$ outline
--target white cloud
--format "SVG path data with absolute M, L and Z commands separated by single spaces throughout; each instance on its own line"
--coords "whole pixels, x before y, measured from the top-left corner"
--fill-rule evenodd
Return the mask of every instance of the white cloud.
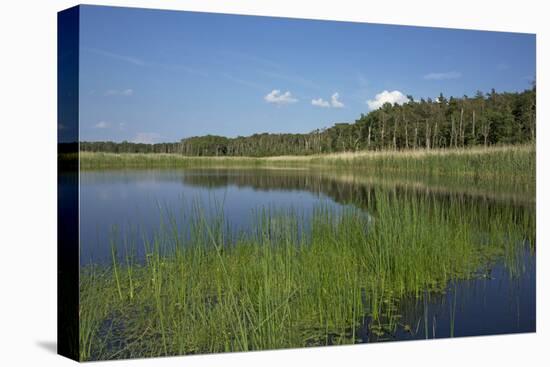
M 460 72 L 454 71 L 450 71 L 448 72 L 435 72 L 424 75 L 424 79 L 429 80 L 438 80 L 455 79 L 459 78 L 462 76 Z
M 317 99 L 312 99 L 311 104 L 315 106 L 326 108 L 328 108 L 330 107 L 330 103 L 329 102 L 322 99 L 323 98 L 319 98 Z
M 326 108 L 343 108 L 344 104 L 339 100 L 339 92 L 334 92 L 331 97 L 330 102 L 325 100 L 321 98 L 316 99 L 312 99 L 311 104 L 315 106 Z
M 136 135 L 132 140 L 132 142 L 136 143 L 140 143 L 151 144 L 157 142 L 161 136 L 157 133 L 149 132 L 140 132 L 136 134 Z
M 274 89 L 276 90 L 273 90 L 268 94 L 264 97 L 265 101 L 279 105 L 294 103 L 298 101 L 296 98 L 292 97 L 291 93 L 288 91 L 282 94 L 280 90 Z
M 408 99 L 403 93 L 397 90 L 391 91 L 384 90 L 384 91 L 376 95 L 375 98 L 366 102 L 371 110 L 375 110 L 381 107 L 386 103 L 395 104 L 393 103 L 401 104 L 407 103 Z
M 338 100 L 339 96 L 339 93 L 335 92 L 331 97 L 331 106 L 334 108 L 343 108 L 344 106 L 344 104 L 342 102 Z
M 105 121 L 101 121 L 94 125 L 94 128 L 99 129 L 105 129 L 109 127 L 110 127 L 110 123 L 109 123 Z
M 105 92 L 105 96 L 132 96 L 134 92 L 133 89 L 128 88 L 128 89 L 119 90 L 113 89 L 108 90 Z

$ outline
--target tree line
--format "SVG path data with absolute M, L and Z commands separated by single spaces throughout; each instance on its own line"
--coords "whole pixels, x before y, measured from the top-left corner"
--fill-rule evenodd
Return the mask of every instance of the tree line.
M 536 88 L 534 84 L 532 88 L 518 93 L 497 93 L 494 89 L 485 94 L 479 91 L 472 97 L 464 96 L 460 98 L 452 97 L 447 98 L 442 93 L 435 99 L 426 99 L 414 100 L 412 96 L 408 96 L 408 102 L 399 105 L 387 103 L 378 109 L 362 115 L 353 123 L 337 123 L 330 127 L 301 134 L 282 133 L 284 134 L 264 133 L 232 138 L 213 135 L 190 137 L 174 143 L 143 144 L 124 141 L 120 143 L 110 142 L 80 142 L 80 150 L 92 152 L 133 153 L 174 153 L 192 156 L 254 156 L 299 155 L 367 150 L 385 150 L 457 148 L 503 144 L 521 144 L 535 141 L 536 131 Z

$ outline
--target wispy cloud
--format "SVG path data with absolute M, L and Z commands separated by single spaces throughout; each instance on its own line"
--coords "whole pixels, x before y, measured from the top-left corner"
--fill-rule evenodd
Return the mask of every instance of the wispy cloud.
M 332 94 L 330 101 L 327 101 L 321 98 L 316 99 L 312 99 L 311 103 L 312 105 L 324 108 L 343 108 L 344 104 L 339 100 L 339 94 L 340 93 L 336 92 Z
M 127 63 L 138 66 L 154 67 L 161 68 L 168 71 L 182 71 L 190 74 L 208 77 L 209 75 L 206 71 L 191 67 L 187 65 L 183 64 L 168 64 L 158 63 L 147 61 L 143 59 L 127 55 L 123 55 L 118 53 L 100 49 L 87 47 L 83 47 L 82 49 L 89 52 L 109 58 Z
M 157 133 L 151 132 L 138 132 L 132 140 L 132 142 L 137 143 L 152 144 L 158 142 L 161 136 Z
M 400 105 L 405 103 L 409 100 L 403 93 L 397 90 L 391 91 L 384 90 L 383 92 L 376 94 L 374 99 L 369 100 L 366 102 L 371 110 L 375 110 L 381 107 L 386 103 L 394 104 L 396 103 Z
M 510 66 L 506 63 L 500 63 L 496 65 L 497 72 L 498 71 L 504 71 L 510 68 Z
M 268 71 L 259 71 L 259 73 L 270 78 L 276 79 L 295 84 L 308 88 L 315 89 L 319 88 L 317 84 L 310 80 L 301 76 L 291 75 L 282 72 Z
M 209 77 L 209 73 L 203 70 L 196 68 L 183 64 L 151 64 L 151 66 L 157 66 L 166 70 L 171 71 L 176 71 L 174 72 L 182 71 L 188 74 L 190 74 L 205 77 Z
M 242 85 L 255 89 L 265 91 L 266 87 L 260 84 L 247 80 L 239 78 L 227 73 L 222 73 L 221 75 L 229 80 Z
M 113 123 L 103 120 L 92 126 L 95 129 L 108 129 L 117 128 L 122 131 L 126 129 L 126 125 L 124 122 L 118 123 Z
M 83 49 L 90 52 L 107 57 L 114 59 L 132 64 L 138 66 L 145 66 L 146 64 L 144 60 L 134 57 L 120 54 L 100 49 L 84 47 Z
M 108 122 L 104 121 L 100 121 L 93 126 L 93 127 L 97 129 L 105 129 L 110 127 L 112 125 Z
M 459 72 L 455 71 L 451 71 L 447 72 L 435 72 L 429 73 L 423 76 L 424 79 L 429 80 L 441 80 L 456 79 L 461 77 L 463 75 Z
M 357 82 L 361 88 L 366 88 L 369 84 L 369 82 L 367 78 L 360 72 L 358 73 L 357 74 Z
M 124 89 L 120 90 L 114 89 L 107 90 L 104 94 L 106 96 L 131 96 L 134 94 L 134 90 L 129 88 L 128 89 Z
M 281 65 L 273 60 L 252 54 L 226 50 L 224 51 L 220 51 L 219 54 L 223 59 L 230 59 L 223 61 L 233 62 L 237 61 L 240 63 L 244 62 L 262 67 L 276 70 L 281 69 Z
M 278 105 L 289 104 L 294 103 L 298 101 L 298 99 L 294 98 L 289 91 L 284 92 L 286 93 L 281 93 L 281 91 L 277 89 L 274 89 L 264 97 L 264 100 L 269 103 L 272 103 Z

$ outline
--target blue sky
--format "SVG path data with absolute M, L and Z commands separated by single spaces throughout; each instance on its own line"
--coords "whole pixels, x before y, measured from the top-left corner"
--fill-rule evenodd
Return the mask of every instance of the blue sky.
M 535 75 L 535 35 L 525 34 L 475 31 L 323 21 L 106 7 L 83 6 L 81 10 L 80 57 L 80 138 L 87 141 L 173 142 L 185 137 L 209 134 L 234 136 L 265 132 L 306 132 L 338 122 L 351 122 L 386 101 L 401 103 L 406 95 L 412 95 L 415 99 L 435 97 L 441 92 L 446 96 L 473 95 L 477 90 L 520 91 L 528 88 Z

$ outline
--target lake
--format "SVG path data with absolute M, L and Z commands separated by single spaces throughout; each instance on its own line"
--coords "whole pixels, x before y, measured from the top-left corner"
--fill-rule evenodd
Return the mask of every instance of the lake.
M 143 262 L 146 251 L 145 243 L 152 240 L 161 227 L 185 232 L 189 214 L 199 206 L 207 218 L 221 215 L 224 224 L 233 235 L 256 231 L 258 212 L 265 210 L 281 213 L 295 213 L 307 223 L 318 206 L 340 212 L 350 209 L 359 210 L 371 219 L 375 227 L 379 203 L 372 198 L 381 192 L 395 198 L 430 202 L 436 208 L 449 208 L 457 203 L 468 210 L 468 215 L 480 218 L 475 223 L 475 241 L 491 243 L 512 237 L 512 233 L 495 233 L 494 223 L 498 222 L 506 229 L 506 221 L 525 224 L 525 238 L 512 251 L 489 257 L 473 279 L 449 279 L 445 288 L 436 292 L 427 289 L 419 295 L 398 297 L 392 311 L 378 317 L 375 324 L 367 314 L 354 334 L 357 342 L 416 339 L 526 332 L 535 331 L 536 320 L 535 293 L 535 239 L 528 240 L 530 232 L 534 232 L 534 193 L 525 190 L 525 186 L 504 188 L 473 184 L 469 181 L 422 178 L 384 177 L 369 177 L 350 172 L 304 169 L 224 169 L 144 170 L 121 170 L 81 171 L 80 176 L 80 241 L 80 261 L 83 268 L 92 264 L 110 264 L 115 246 L 117 255 L 131 252 L 137 262 Z M 460 224 L 462 212 L 449 211 L 456 221 Z M 420 228 L 419 230 L 438 231 L 438 228 Z M 424 219 L 419 217 L 418 225 L 423 226 Z

